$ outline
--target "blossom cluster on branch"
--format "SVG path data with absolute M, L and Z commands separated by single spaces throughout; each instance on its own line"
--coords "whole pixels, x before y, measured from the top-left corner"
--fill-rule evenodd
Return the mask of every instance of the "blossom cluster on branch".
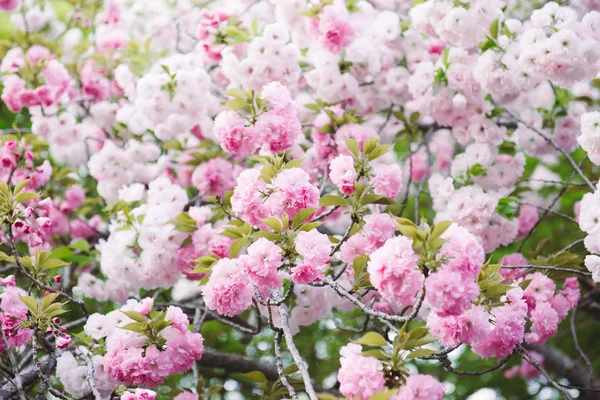
M 442 400 L 472 394 L 458 388 L 462 374 L 516 377 L 542 385 L 559 398 L 593 398 L 600 390 L 593 363 L 579 342 L 577 310 L 590 319 L 600 319 L 600 188 L 600 3 L 596 0 L 533 2 L 521 0 L 225 0 L 200 2 L 189 0 L 0 0 L 0 55 L 0 333 L 0 398 L 146 400 L 225 398 L 224 391 L 238 391 L 242 397 L 332 399 Z M 573 337 L 572 357 L 561 363 L 552 343 L 559 332 Z M 587 371 L 583 377 L 567 370 Z

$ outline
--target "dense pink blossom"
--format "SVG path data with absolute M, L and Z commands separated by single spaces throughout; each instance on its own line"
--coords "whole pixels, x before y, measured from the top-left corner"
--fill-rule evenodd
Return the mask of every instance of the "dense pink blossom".
M 383 374 L 383 368 L 381 362 L 373 357 L 366 357 L 361 355 L 361 346 L 350 342 L 339 351 L 342 357 L 340 360 L 341 367 L 338 373 L 338 379 L 340 383 L 340 390 L 343 395 L 349 398 L 355 399 L 366 400 L 370 398 L 375 394 L 384 389 L 385 380 Z
M 368 266 L 368 270 L 372 284 L 382 295 L 387 300 L 400 306 L 408 306 L 414 304 L 415 297 L 421 286 L 423 280 L 423 276 L 416 268 L 416 263 L 419 257 L 414 252 L 412 245 L 412 240 L 406 237 L 396 237 L 386 241 L 383 246 L 371 254 Z
M 379 164 L 373 167 L 374 177 L 370 180 L 370 184 L 374 187 L 374 192 L 377 194 L 389 197 L 393 199 L 397 197 L 402 187 L 402 173 L 399 165 L 395 164 L 387 165 Z
M 344 155 L 340 155 L 331 161 L 330 166 L 330 177 L 333 183 L 337 186 L 341 193 L 347 195 L 351 195 L 355 190 L 355 182 L 357 175 L 354 165 L 354 161 L 352 157 Z
M 213 267 L 213 271 L 208 282 L 203 289 L 203 293 L 206 305 L 210 310 L 215 310 L 221 314 L 228 316 L 233 316 L 242 312 L 251 307 L 254 291 L 248 278 L 235 260 L 225 258 L 218 261 Z
M 397 395 L 392 396 L 391 399 L 398 400 L 441 400 L 445 393 L 444 385 L 439 382 L 429 375 L 417 374 L 408 376 L 405 383 L 401 388 Z

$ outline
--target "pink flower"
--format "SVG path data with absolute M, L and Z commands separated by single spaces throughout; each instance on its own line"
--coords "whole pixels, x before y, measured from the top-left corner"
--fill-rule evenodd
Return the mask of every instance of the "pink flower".
M 358 233 L 353 235 L 341 246 L 340 251 L 340 259 L 344 262 L 350 264 L 353 262 L 354 258 L 367 253 L 367 248 L 369 247 L 369 243 L 362 234 Z
M 301 264 L 291 268 L 291 278 L 295 283 L 302 284 L 309 284 L 315 281 L 321 281 L 324 277 L 323 272 L 318 268 L 308 264 Z
M 434 312 L 430 312 L 427 318 L 427 326 L 431 334 L 438 338 L 440 343 L 444 346 L 448 347 L 457 346 L 460 342 L 460 337 L 463 326 L 461 323 L 460 318 L 452 315 L 445 316 L 441 316 Z
M 507 379 L 518 375 L 527 380 L 535 378 L 541 375 L 541 373 L 536 367 L 532 366 L 528 361 L 522 360 L 520 365 L 512 368 L 506 371 L 504 375 Z M 543 367 L 544 356 L 532 350 L 530 353 L 533 359 L 539 363 Z
M 234 213 L 246 222 L 254 226 L 258 226 L 263 225 L 260 220 L 269 216 L 269 208 L 262 197 L 261 192 L 266 192 L 266 185 L 260 176 L 260 171 L 255 169 L 250 169 L 242 172 L 237 180 L 237 185 L 234 190 L 234 193 L 231 199 L 232 209 Z
M 387 213 L 374 213 L 369 215 L 365 215 L 363 219 L 365 223 L 361 232 L 362 236 L 366 242 L 367 249 L 366 254 L 369 254 L 384 245 L 387 240 L 393 238 L 394 234 L 398 227 L 398 225 L 394 219 Z
M 74 185 L 65 191 L 65 199 L 68 205 L 71 210 L 75 209 L 82 205 L 85 198 L 85 193 L 80 185 Z
M 554 281 L 547 276 L 537 271 L 536 273 L 528 275 L 527 278 L 532 280 L 524 292 L 524 298 L 530 310 L 534 309 L 538 303 L 550 302 L 554 295 L 556 288 Z
M 402 187 L 402 172 L 398 164 L 392 164 L 388 165 L 382 164 L 377 164 L 373 168 L 374 177 L 370 180 L 370 184 L 374 187 L 374 193 L 394 199 L 397 197 Z
M 410 306 L 414 304 L 416 295 L 420 288 L 423 280 L 423 276 L 416 268 L 416 264 L 420 257 L 414 253 L 412 246 L 412 239 L 401 236 L 387 240 L 383 246 L 371 254 L 367 268 L 370 275 L 370 280 L 373 285 L 381 294 L 383 298 L 395 305 L 404 306 Z
M 271 183 L 274 189 L 270 196 L 267 199 L 265 203 L 270 209 L 270 215 L 281 217 L 283 213 L 287 213 L 291 221 L 299 211 L 306 208 L 317 208 L 319 205 L 320 194 L 319 189 L 310 182 L 310 176 L 303 170 L 299 168 L 292 168 L 281 171 Z
M 166 320 L 172 321 L 172 326 L 174 327 L 183 333 L 187 331 L 189 325 L 189 321 L 187 315 L 183 312 L 181 308 L 174 306 L 168 306 L 167 311 Z
M 245 120 L 238 115 L 234 110 L 227 110 L 218 114 L 214 121 L 213 132 L 215 136 L 220 143 L 223 149 L 228 152 L 241 155 L 247 155 L 256 152 L 260 146 L 258 139 L 258 132 L 252 127 L 247 127 Z
M 580 291 L 578 287 L 578 283 L 577 278 L 572 277 L 565 279 L 564 288 L 552 298 L 551 303 L 552 307 L 556 310 L 559 320 L 563 320 L 567 315 L 569 310 L 576 306 L 579 301 L 580 297 Z
M 473 345 L 472 348 L 475 353 L 481 357 L 486 358 L 492 357 L 501 358 L 506 357 L 512 353 L 515 347 L 523 341 L 525 330 L 525 319 L 527 315 L 527 305 L 523 299 L 523 291 L 518 287 L 507 292 L 507 298 L 509 302 L 503 306 L 494 308 L 491 313 L 495 316 L 495 322 L 493 328 L 485 341 Z
M 527 234 L 533 229 L 539 218 L 537 210 L 534 206 L 526 204 L 526 205 L 521 206 L 518 219 L 519 225 L 518 233 L 520 237 Z
M 123 400 L 155 400 L 157 395 L 155 391 L 145 389 L 141 389 L 137 388 L 134 392 L 130 392 L 128 391 L 124 393 L 123 394 L 120 399 Z
M 520 253 L 513 253 L 505 256 L 500 260 L 500 264 L 510 266 L 525 265 L 529 264 L 528 260 Z M 521 268 L 517 268 L 515 269 L 500 269 L 500 273 L 506 278 L 504 282 L 509 282 L 521 275 L 525 270 Z
M 57 336 L 55 341 L 55 345 L 57 349 L 65 349 L 70 345 L 71 341 L 71 336 L 67 334 L 64 334 Z
M 260 142 L 264 144 L 265 149 L 274 153 L 282 152 L 289 149 L 294 143 L 296 137 L 302 133 L 302 127 L 294 111 L 290 112 L 286 109 L 282 111 L 276 110 L 268 111 L 260 115 L 256 121 L 255 128 L 260 136 Z
M 278 269 L 282 264 L 282 252 L 281 248 L 272 242 L 264 238 L 260 238 L 247 248 L 247 255 L 243 255 L 238 258 L 238 262 L 243 270 L 250 278 L 254 283 L 260 287 L 266 287 L 272 289 L 279 287 L 282 283 L 282 279 L 278 274 Z
M 441 400 L 445 393 L 445 388 L 442 384 L 429 375 L 419 374 L 409 375 L 405 383 L 400 389 L 397 395 L 391 397 L 390 400 Z
M 294 241 L 297 252 L 304 258 L 304 262 L 313 266 L 317 266 L 329 263 L 330 258 L 329 254 L 333 246 L 327 235 L 321 233 L 315 230 L 307 232 L 299 232 Z
M 466 278 L 474 279 L 478 274 L 485 261 L 485 254 L 483 248 L 474 235 L 464 228 L 454 223 L 447 229 L 441 237 L 447 240 L 442 247 L 439 254 L 447 259 L 447 268 L 453 271 L 458 272 Z
M 9 12 L 14 11 L 19 8 L 21 4 L 21 0 L 0 0 L 0 10 L 2 11 Z
M 235 261 L 224 257 L 213 266 L 213 271 L 208 282 L 203 289 L 203 293 L 206 306 L 211 310 L 215 310 L 221 314 L 227 316 L 234 316 L 246 310 L 252 306 L 252 300 L 254 291 L 247 277 Z
M 354 38 L 355 32 L 351 24 L 346 19 L 348 16 L 348 12 L 344 7 L 326 6 L 323 10 L 321 14 L 318 28 L 321 35 L 320 37 L 323 45 L 326 49 L 332 53 L 338 53 L 352 42 Z
M 340 349 L 340 353 L 342 357 L 340 360 L 341 366 L 338 372 L 338 379 L 340 383 L 340 392 L 346 397 L 350 399 L 367 400 L 380 391 L 384 390 L 385 382 L 384 376 L 382 371 L 383 367 L 380 361 L 373 357 L 366 357 L 361 355 L 362 349 L 359 344 L 349 343 Z
M 236 171 L 231 163 L 227 160 L 221 157 L 217 157 L 211 159 L 208 161 L 199 165 L 194 171 L 191 178 L 192 184 L 197 187 L 202 194 L 223 196 L 227 190 L 233 189 L 233 183 Z
M 426 280 L 426 299 L 431 306 L 441 315 L 459 315 L 469 308 L 471 304 L 477 297 L 479 293 L 479 287 L 473 278 L 465 278 L 459 273 L 443 267 L 440 271 L 430 274 Z
M 275 81 L 270 83 L 266 85 L 262 88 L 261 98 L 266 99 L 269 103 L 269 105 L 275 109 L 283 109 L 296 107 L 293 101 L 289 91 L 286 87 L 279 82 Z
M 531 313 L 530 319 L 532 324 L 530 332 L 525 335 L 526 342 L 533 345 L 541 345 L 550 337 L 556 334 L 559 321 L 557 313 L 548 302 L 541 302 L 536 304 L 535 309 Z
M 472 345 L 476 343 L 481 343 L 486 339 L 491 329 L 490 314 L 481 306 L 474 306 L 459 317 L 462 327 L 459 337 L 462 342 Z
M 193 393 L 191 392 L 185 391 L 175 396 L 174 400 L 198 400 L 198 394 Z
M 332 182 L 339 188 L 340 192 L 346 195 L 351 195 L 355 190 L 355 186 L 354 186 L 357 175 L 354 165 L 354 161 L 352 157 L 344 155 L 340 155 L 331 161 L 330 166 L 330 177 Z
M 21 108 L 23 107 L 23 103 L 21 99 L 21 95 L 25 87 L 25 81 L 15 75 L 10 75 L 3 79 L 3 83 L 4 87 L 2 94 L 1 99 L 6 105 L 10 111 L 16 113 L 20 112 Z M 8 0 L 8 2 L 13 2 L 16 0 Z

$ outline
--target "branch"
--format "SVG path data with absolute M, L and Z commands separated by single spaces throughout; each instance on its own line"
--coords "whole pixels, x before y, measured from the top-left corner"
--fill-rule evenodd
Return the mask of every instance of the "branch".
M 539 347 L 527 346 L 528 349 L 535 351 L 544 357 L 544 366 L 550 371 L 559 376 L 566 378 L 572 385 L 584 388 L 580 390 L 591 389 L 599 389 L 600 385 L 596 378 L 588 373 L 585 367 L 553 345 L 547 343 Z M 597 399 L 597 395 L 581 393 L 580 399 Z
M 77 355 L 87 364 L 86 377 L 87 381 L 91 388 L 93 396 L 97 400 L 102 400 L 102 396 L 99 391 L 94 379 L 94 366 L 92 360 L 84 353 L 81 350 L 77 349 Z
M 529 265 L 503 266 L 500 269 L 524 269 L 543 270 L 567 272 L 580 275 L 586 277 L 591 277 L 591 272 L 582 271 L 570 268 L 562 267 L 545 266 Z
M 526 361 L 544 375 L 544 376 L 552 386 L 553 386 L 563 395 L 565 399 L 570 400 L 574 400 L 565 389 L 565 388 L 560 385 L 555 381 L 551 378 L 547 371 L 533 358 L 530 352 L 521 345 L 520 344 L 517 348 L 523 359 Z
M 281 318 L 281 323 L 285 340 L 289 351 L 291 354 L 294 361 L 298 367 L 303 380 L 306 392 L 311 400 L 317 400 L 317 396 L 313 387 L 311 380 L 303 360 L 296 347 L 293 340 L 293 335 L 289 326 L 289 316 L 287 306 L 283 303 L 279 305 L 279 311 Z
M 14 379 L 24 386 L 31 384 L 39 378 L 37 369 L 33 366 L 31 366 L 27 369 L 19 374 Z M 8 399 L 10 398 L 19 392 L 18 388 L 11 382 L 9 382 L 0 387 L 0 399 Z M 56 359 L 53 357 L 48 357 L 45 362 L 40 362 L 40 368 L 43 374 L 50 375 L 56 366 Z
M 242 356 L 223 353 L 205 348 L 202 358 L 198 362 L 199 365 L 214 368 L 221 368 L 231 372 L 247 373 L 253 371 L 261 371 L 271 381 L 276 381 L 278 378 L 277 370 L 275 365 L 258 361 L 254 359 Z
M 294 388 L 289 382 L 285 374 L 282 355 L 281 351 L 282 331 L 277 331 L 274 342 L 274 348 L 276 356 L 276 360 L 277 370 L 279 377 L 282 383 L 287 389 L 293 400 L 298 398 Z

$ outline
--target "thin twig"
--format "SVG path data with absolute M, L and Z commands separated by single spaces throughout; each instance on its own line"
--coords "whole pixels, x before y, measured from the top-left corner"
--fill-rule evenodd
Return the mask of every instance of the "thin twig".
M 508 110 L 505 112 L 517 122 L 523 125 L 529 129 L 537 134 L 545 140 L 553 147 L 563 155 L 565 156 L 573 168 L 575 172 L 579 175 L 592 191 L 595 191 L 595 187 L 592 183 L 583 172 L 578 165 L 571 156 L 550 137 L 545 133 L 532 126 L 521 119 Z
M 81 350 L 77 349 L 77 355 L 87 364 L 86 378 L 91 388 L 93 396 L 94 396 L 95 400 L 102 400 L 102 395 L 101 395 L 97 386 L 94 380 L 94 366 L 92 360 L 85 354 Z
M 575 321 L 576 323 L 576 318 L 577 304 L 572 310 L 571 314 L 570 323 L 570 327 L 575 346 L 580 356 L 586 364 L 588 369 L 590 384 L 592 384 L 592 378 L 594 375 L 594 371 L 593 366 L 589 358 L 580 346 L 576 330 Z

